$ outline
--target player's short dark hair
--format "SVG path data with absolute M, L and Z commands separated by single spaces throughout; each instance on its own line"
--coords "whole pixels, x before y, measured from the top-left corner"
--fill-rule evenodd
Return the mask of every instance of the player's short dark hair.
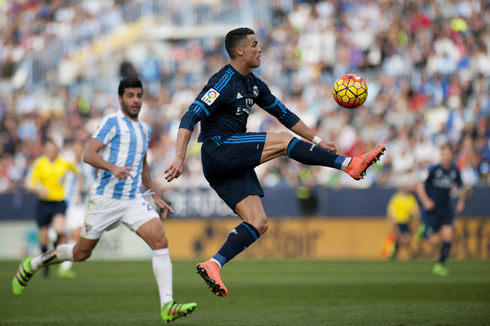
M 242 27 L 229 31 L 225 38 L 225 47 L 231 59 L 235 59 L 236 55 L 235 48 L 242 46 L 244 42 L 248 40 L 247 36 L 251 34 L 256 34 L 251 28 Z
M 120 81 L 118 89 L 118 94 L 122 97 L 126 88 L 139 88 L 143 89 L 142 83 L 141 80 L 135 77 L 126 77 L 121 80 Z

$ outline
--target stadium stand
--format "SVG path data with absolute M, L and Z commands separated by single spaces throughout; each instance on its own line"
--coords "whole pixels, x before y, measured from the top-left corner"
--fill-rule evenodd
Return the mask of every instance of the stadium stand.
M 415 179 L 433 163 L 438 161 L 439 145 L 450 141 L 457 149 L 457 165 L 467 186 L 490 186 L 490 78 L 490 5 L 485 1 L 385 2 L 365 1 L 361 3 L 332 1 L 243 1 L 228 5 L 229 1 L 192 1 L 187 9 L 172 5 L 172 1 L 60 1 L 6 1 L 0 7 L 0 161 L 0 195 L 22 188 L 31 162 L 39 156 L 44 140 L 51 139 L 61 146 L 75 139 L 88 139 L 102 117 L 119 107 L 114 90 L 121 72 L 134 71 L 145 81 L 146 95 L 142 119 L 154 128 L 149 157 L 153 174 L 160 189 L 168 189 L 163 172 L 174 154 L 174 143 L 179 121 L 208 75 L 224 64 L 226 56 L 222 39 L 229 26 L 246 25 L 254 28 L 263 48 L 263 66 L 255 72 L 271 86 L 287 107 L 300 115 L 307 124 L 314 127 L 321 138 L 334 140 L 340 152 L 348 156 L 379 143 L 385 143 L 388 149 L 386 159 L 370 171 L 365 181 L 356 182 L 332 169 L 308 168 L 289 160 L 277 160 L 261 167 L 257 171 L 265 188 L 283 188 L 306 186 L 345 188 L 393 187 Z M 361 74 L 369 85 L 369 98 L 361 108 L 351 111 L 338 107 L 332 99 L 331 87 L 338 76 L 348 72 Z M 183 175 L 170 186 L 180 189 L 207 188 L 201 169 L 198 144 L 194 138 Z M 249 131 L 280 131 L 283 127 L 257 107 L 249 119 Z M 243 14 L 246 5 L 256 8 L 250 15 Z

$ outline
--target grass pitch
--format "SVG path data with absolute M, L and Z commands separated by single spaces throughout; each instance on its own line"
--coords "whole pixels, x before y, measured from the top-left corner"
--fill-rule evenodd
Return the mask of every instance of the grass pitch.
M 174 298 L 180 302 L 198 302 L 198 309 L 188 317 L 177 319 L 176 325 L 396 325 L 490 325 L 490 261 L 450 261 L 447 265 L 451 272 L 449 277 L 438 277 L 431 274 L 432 262 L 422 261 L 389 262 L 313 261 L 255 261 L 239 260 L 229 263 L 223 270 L 223 279 L 229 290 L 228 297 L 222 298 L 212 295 L 195 271 L 196 261 L 173 261 L 174 283 Z M 162 325 L 159 315 L 159 299 L 150 261 L 114 262 L 89 261 L 73 265 L 80 276 L 76 279 L 57 279 L 53 266 L 51 279 L 43 279 L 41 272 L 33 278 L 21 297 L 15 297 L 11 291 L 11 282 L 19 262 L 0 262 L 0 325 Z

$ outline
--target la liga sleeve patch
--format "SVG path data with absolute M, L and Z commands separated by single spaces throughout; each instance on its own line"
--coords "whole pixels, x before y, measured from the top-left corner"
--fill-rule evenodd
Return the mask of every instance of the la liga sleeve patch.
M 212 88 L 200 99 L 209 106 L 213 104 L 215 100 L 219 97 L 220 93 L 215 90 L 215 89 Z

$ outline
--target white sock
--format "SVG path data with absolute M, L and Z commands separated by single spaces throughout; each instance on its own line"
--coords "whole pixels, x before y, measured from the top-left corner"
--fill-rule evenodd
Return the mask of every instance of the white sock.
M 153 250 L 152 256 L 153 270 L 157 281 L 161 303 L 161 308 L 168 302 L 173 300 L 172 285 L 172 264 L 170 260 L 169 252 L 168 248 L 163 248 L 165 249 Z
M 344 171 L 345 171 L 345 170 L 350 163 L 352 159 L 352 157 L 346 157 L 343 163 L 342 162 L 341 170 Z
M 69 261 L 74 262 L 73 253 L 73 249 L 76 244 L 61 244 L 56 249 L 56 258 L 50 261 L 46 264 L 42 263 L 42 258 L 46 253 L 36 257 L 31 260 L 31 266 L 34 271 L 36 271 L 40 268 L 46 265 L 58 264 L 65 261 Z

